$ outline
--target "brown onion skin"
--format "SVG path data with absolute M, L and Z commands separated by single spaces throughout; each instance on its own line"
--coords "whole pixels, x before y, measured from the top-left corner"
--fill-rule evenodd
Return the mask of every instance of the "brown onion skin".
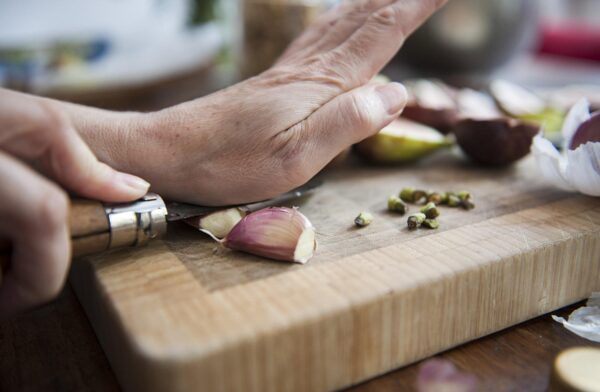
M 590 142 L 600 142 L 600 111 L 599 111 L 592 114 L 590 118 L 582 123 L 577 130 L 573 136 L 570 144 L 569 149 L 573 150 L 585 143 Z
M 509 118 L 499 118 L 482 120 L 470 119 L 464 119 L 458 122 L 453 129 L 458 144 L 467 156 L 476 163 L 488 166 L 502 166 L 510 164 L 524 157 L 529 153 L 533 138 L 539 131 L 538 126 Z

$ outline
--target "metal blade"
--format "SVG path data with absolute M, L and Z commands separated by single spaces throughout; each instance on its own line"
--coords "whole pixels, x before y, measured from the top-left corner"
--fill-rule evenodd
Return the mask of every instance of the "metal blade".
M 201 206 L 192 204 L 173 202 L 166 203 L 167 209 L 167 221 L 175 221 L 202 215 L 229 208 L 236 207 L 244 209 L 247 211 L 255 211 L 266 207 L 278 205 L 305 195 L 309 192 L 322 185 L 321 179 L 313 179 L 305 184 L 293 190 L 280 195 L 274 198 L 258 202 L 248 204 L 227 206 L 213 207 Z

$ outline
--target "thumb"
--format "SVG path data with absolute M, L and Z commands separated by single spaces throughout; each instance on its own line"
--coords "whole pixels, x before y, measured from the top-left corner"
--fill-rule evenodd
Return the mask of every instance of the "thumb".
M 18 158 L 35 163 L 47 175 L 69 190 L 83 196 L 105 201 L 116 202 L 134 200 L 144 195 L 150 186 L 147 182 L 135 176 L 116 171 L 98 160 L 71 124 L 67 116 L 56 106 L 46 101 L 24 94 L 0 89 L 0 149 Z
M 54 131 L 57 135 L 52 142 L 47 154 L 42 160 L 42 168 L 50 176 L 68 189 L 80 195 L 105 201 L 116 202 L 133 200 L 141 197 L 148 191 L 150 184 L 137 176 L 117 171 L 106 164 L 99 161 L 69 122 L 62 117 L 57 124 L 58 128 Z
M 399 83 L 393 82 L 384 85 L 371 83 L 355 89 L 338 96 L 323 106 L 307 119 L 304 129 L 312 134 L 310 138 L 318 142 L 310 143 L 317 149 L 316 156 L 332 157 L 349 146 L 362 140 L 376 133 L 399 116 L 407 101 L 407 93 L 405 87 Z

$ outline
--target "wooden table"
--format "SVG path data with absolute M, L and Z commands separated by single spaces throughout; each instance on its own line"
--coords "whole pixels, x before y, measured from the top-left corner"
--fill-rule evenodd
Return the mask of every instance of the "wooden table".
M 107 392 L 120 390 L 117 381 L 86 317 L 71 288 L 67 286 L 56 301 L 19 316 L 13 320 L 0 322 L 0 391 L 78 391 L 82 390 Z M 549 371 L 553 357 L 561 350 L 568 347 L 594 344 L 571 333 L 546 315 L 448 351 L 438 356 L 451 361 L 461 369 L 475 374 L 479 378 L 482 391 L 545 391 L 547 386 Z M 414 387 L 420 364 L 413 364 L 348 389 L 353 392 L 386 391 L 411 391 Z M 584 303 L 579 303 L 560 310 L 556 314 L 565 316 Z

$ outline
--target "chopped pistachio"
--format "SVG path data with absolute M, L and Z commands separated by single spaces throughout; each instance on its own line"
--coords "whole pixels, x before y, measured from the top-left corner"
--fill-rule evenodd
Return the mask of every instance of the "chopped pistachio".
M 461 204 L 462 205 L 460 206 L 466 210 L 470 210 L 474 208 L 475 208 L 475 206 L 473 202 L 467 199 L 466 200 L 462 200 Z
M 470 200 L 471 196 L 469 192 L 467 191 L 461 191 L 456 194 L 460 200 Z
M 414 195 L 414 188 L 403 188 L 399 194 L 400 199 L 405 202 L 410 203 L 414 202 L 413 193 Z
M 390 195 L 392 196 L 389 196 L 387 206 L 388 204 L 388 210 L 392 212 L 396 212 L 402 214 L 402 215 L 406 213 L 407 209 L 406 205 L 404 204 L 400 198 L 394 195 Z
M 428 192 L 427 193 L 427 203 L 432 202 L 436 204 L 441 204 L 442 200 L 442 194 L 436 191 L 430 191 Z
M 373 220 L 373 216 L 371 213 L 367 212 L 360 212 L 356 218 L 355 218 L 354 222 L 356 226 L 361 227 L 368 226 Z
M 435 219 L 425 219 L 422 224 L 422 226 L 431 229 L 435 229 L 439 228 L 439 222 Z
M 448 197 L 448 206 L 453 207 L 457 207 L 461 206 L 462 203 L 460 198 L 457 195 L 453 194 L 449 194 Z
M 413 201 L 414 203 L 418 203 L 422 200 L 424 200 L 426 204 L 427 202 L 427 192 L 426 192 L 423 190 L 415 190 L 413 193 Z
M 400 193 L 399 195 L 402 201 L 409 203 L 417 203 L 421 201 L 423 199 L 427 199 L 427 192 L 420 190 L 412 188 L 403 188 Z
M 419 212 L 411 215 L 408 217 L 407 224 L 409 230 L 413 230 L 417 228 L 424 222 L 426 218 L 425 214 Z
M 439 204 L 448 204 L 449 198 L 449 193 L 447 192 L 443 192 L 439 195 L 441 195 L 441 199 Z
M 430 202 L 425 205 L 425 206 L 421 208 L 420 212 L 424 214 L 429 219 L 434 219 L 440 215 L 440 213 L 436 206 L 434 202 Z

